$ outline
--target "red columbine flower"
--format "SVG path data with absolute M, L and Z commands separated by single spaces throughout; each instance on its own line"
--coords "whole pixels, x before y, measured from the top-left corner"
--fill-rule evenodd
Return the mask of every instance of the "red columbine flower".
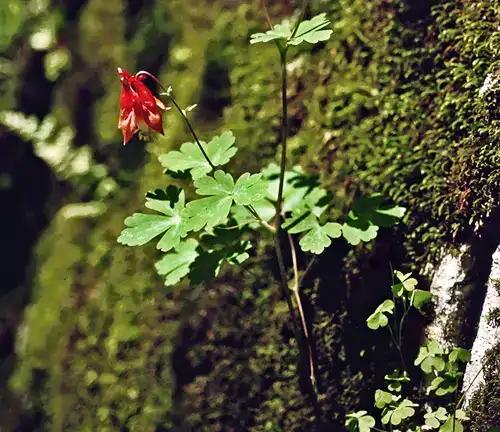
M 157 132 L 163 135 L 162 116 L 160 109 L 166 109 L 165 105 L 158 99 L 154 96 L 145 84 L 141 82 L 147 75 L 144 73 L 140 73 L 134 76 L 119 67 L 117 70 L 121 82 L 122 88 L 120 98 L 120 107 L 121 109 L 118 127 L 122 132 L 124 140 L 124 145 L 130 140 L 136 132 L 152 130 Z

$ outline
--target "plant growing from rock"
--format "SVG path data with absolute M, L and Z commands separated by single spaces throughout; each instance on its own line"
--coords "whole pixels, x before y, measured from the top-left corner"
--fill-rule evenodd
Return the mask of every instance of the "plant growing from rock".
M 410 376 L 405 363 L 402 350 L 404 322 L 410 310 L 415 309 L 420 311 L 425 304 L 431 301 L 431 293 L 417 288 L 417 281 L 410 273 L 406 274 L 395 270 L 393 283 L 391 287 L 392 298 L 382 302 L 366 320 L 368 327 L 374 331 L 386 327 L 400 356 L 402 372 L 398 369 L 384 376 L 388 388 L 376 390 L 374 397 L 375 407 L 381 410 L 379 421 L 381 428 L 377 427 L 377 420 L 366 411 L 351 413 L 346 416 L 346 425 L 351 432 L 390 431 L 399 431 L 412 432 L 430 430 L 437 430 L 441 432 L 464 432 L 463 423 L 468 419 L 464 411 L 460 409 L 463 397 L 456 401 L 463 373 L 463 367 L 470 359 L 470 351 L 458 347 L 446 348 L 435 340 L 429 340 L 421 346 L 414 364 L 424 372 L 425 392 L 429 399 L 425 404 L 425 410 L 417 411 L 420 405 L 411 401 L 407 396 L 411 388 L 419 387 L 419 382 Z M 435 405 L 436 397 L 443 398 L 442 405 Z
M 120 126 L 126 143 L 137 133 L 164 132 L 159 120 L 169 102 L 183 118 L 194 140 L 182 144 L 179 149 L 159 156 L 159 161 L 168 172 L 177 178 L 182 177 L 194 185 L 196 199 L 184 190 L 171 185 L 164 189 L 157 189 L 147 194 L 145 206 L 156 213 L 136 213 L 124 220 L 126 226 L 117 241 L 128 246 L 140 246 L 159 238 L 157 246 L 164 254 L 155 264 L 156 271 L 164 277 L 165 285 L 172 286 L 187 278 L 192 285 L 206 282 L 217 276 L 224 265 L 241 265 L 249 258 L 253 248 L 247 233 L 256 231 L 265 239 L 273 238 L 279 271 L 280 293 L 286 301 L 302 355 L 308 361 L 311 386 L 316 395 L 316 375 L 306 322 L 300 296 L 301 278 L 297 257 L 296 239 L 303 253 L 310 255 L 310 263 L 332 243 L 332 239 L 343 238 L 352 245 L 373 240 L 377 235 L 379 228 L 392 226 L 405 214 L 405 208 L 397 206 L 386 206 L 384 196 L 376 194 L 358 199 L 343 222 L 328 220 L 331 194 L 322 187 L 317 176 L 304 170 L 299 166 L 289 167 L 287 159 L 288 120 L 287 61 L 292 49 L 301 44 L 315 44 L 327 41 L 332 34 L 329 21 L 324 13 L 308 20 L 304 19 L 308 1 L 303 1 L 299 16 L 274 26 L 263 1 L 262 5 L 270 30 L 250 36 L 250 44 L 273 43 L 278 50 L 281 69 L 281 145 L 277 149 L 278 164 L 271 163 L 257 173 L 231 174 L 226 166 L 237 153 L 237 138 L 229 129 L 206 141 L 200 139 L 187 115 L 192 107 L 183 110 L 178 104 L 172 89 L 164 87 L 157 78 L 146 71 L 141 71 L 133 76 L 119 68 L 122 86 Z M 165 101 L 158 100 L 142 82 L 148 78 L 156 82 L 164 91 L 159 94 Z M 291 273 L 284 260 L 283 243 L 288 244 L 292 258 Z M 402 417 L 402 408 L 393 417 Z

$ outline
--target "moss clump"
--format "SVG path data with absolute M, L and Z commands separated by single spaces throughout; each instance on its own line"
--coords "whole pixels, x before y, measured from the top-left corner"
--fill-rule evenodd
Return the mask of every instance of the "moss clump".
M 469 427 L 471 432 L 488 432 L 494 428 L 500 427 L 500 345 L 498 345 L 486 354 L 486 358 L 489 358 L 483 368 L 484 383 L 478 391 L 474 395 L 468 408 L 468 415 L 472 418 Z

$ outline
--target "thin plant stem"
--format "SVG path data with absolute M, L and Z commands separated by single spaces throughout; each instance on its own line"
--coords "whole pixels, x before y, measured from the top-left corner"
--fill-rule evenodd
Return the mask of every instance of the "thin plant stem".
M 295 332 L 300 352 L 303 345 L 301 339 L 295 311 L 290 293 L 287 276 L 280 239 L 282 228 L 282 217 L 283 195 L 287 156 L 288 122 L 287 72 L 287 45 L 283 46 L 277 41 L 275 42 L 280 54 L 281 76 L 281 94 L 282 104 L 281 137 L 282 143 L 280 165 L 278 192 L 276 206 L 275 229 L 275 246 L 280 275 L 280 284 L 282 293 L 285 297 L 288 305 L 289 311 L 292 317 Z M 314 364 L 312 361 L 312 352 L 310 345 L 304 314 L 301 303 L 299 293 L 299 281 L 294 248 L 291 248 L 292 258 L 294 261 L 294 269 L 296 289 L 292 290 L 295 295 L 302 320 L 304 332 L 304 338 L 306 338 L 309 354 L 311 372 L 310 378 L 314 393 L 315 408 L 318 409 L 318 401 L 317 388 L 314 373 Z M 294 37 L 303 18 L 308 1 L 304 0 L 302 4 L 302 10 L 298 21 L 290 39 Z
M 265 3 L 265 0 L 261 0 L 262 9 L 263 9 L 266 19 L 267 23 L 269 26 L 272 31 L 274 29 L 269 13 Z
M 195 141 L 202 153 L 205 158 L 213 170 L 215 170 L 215 167 L 201 144 L 191 124 L 184 111 L 179 106 L 176 101 L 170 93 L 168 96 L 176 108 L 182 116 L 184 118 L 185 122 L 189 129 Z
M 247 205 L 249 206 L 245 206 L 257 220 L 265 227 L 270 231 L 273 232 L 275 232 L 275 228 L 270 224 L 261 218 L 261 217 L 252 205 Z
M 161 82 L 155 76 L 150 73 L 146 71 L 139 71 L 136 75 L 137 79 L 142 75 L 147 76 L 152 79 L 165 91 L 166 97 L 167 95 L 183 118 L 191 133 L 195 141 L 212 170 L 215 170 L 215 167 L 208 156 L 200 142 L 191 124 L 184 111 L 179 106 L 169 90 L 165 88 Z
M 409 306 L 407 309 L 406 306 L 406 300 L 404 300 L 404 306 L 405 310 L 402 316 L 399 327 L 399 344 L 402 349 L 402 331 L 404 324 L 405 319 L 407 316 L 410 309 Z
M 390 322 L 387 326 L 390 333 L 392 339 L 398 351 L 402 365 L 405 371 L 407 371 L 406 365 L 404 359 L 400 344 L 398 342 L 394 335 L 394 333 L 390 324 Z
M 299 287 L 301 286 L 303 281 L 316 261 L 316 255 L 314 255 L 301 275 L 299 281 Z
M 300 288 L 296 249 L 291 235 L 287 234 L 290 246 L 294 276 L 294 287 L 291 289 L 294 295 L 298 306 L 303 332 L 307 346 L 309 366 L 309 376 L 316 398 L 318 393 L 315 375 L 315 368 L 313 356 L 311 343 L 308 330 L 299 290 Z
M 282 77 L 282 149 L 279 180 L 278 195 L 276 204 L 275 233 L 275 246 L 280 276 L 280 284 L 282 295 L 285 297 L 292 320 L 295 334 L 298 343 L 300 348 L 301 342 L 300 333 L 295 310 L 289 290 L 287 275 L 280 239 L 280 235 L 282 230 L 281 223 L 281 218 L 283 199 L 284 179 L 286 167 L 287 140 L 288 128 L 287 86 L 286 55 L 286 48 L 281 48 L 278 46 L 280 53 Z
M 293 304 L 292 299 L 289 292 L 288 282 L 286 274 L 286 270 L 280 242 L 279 234 L 276 234 L 275 239 L 275 244 L 278 263 L 280 275 L 280 286 L 283 296 L 285 297 L 292 320 L 295 336 L 300 348 L 300 342 L 301 338 L 298 330 L 298 326 L 296 314 Z M 278 229 L 276 232 L 279 233 Z
M 263 220 L 254 208 L 250 205 L 244 205 L 245 208 L 259 223 L 270 231 L 275 233 L 275 228 L 267 222 Z
M 288 128 L 288 114 L 287 91 L 287 76 L 286 59 L 287 51 L 285 47 L 280 50 L 282 81 L 282 118 L 281 127 L 282 143 L 280 167 L 279 182 L 278 193 L 276 207 L 276 220 L 275 224 L 278 234 L 281 229 L 281 223 L 283 198 L 284 182 L 286 167 L 287 148 Z
M 146 71 L 140 71 L 135 75 L 138 79 L 141 75 L 147 76 L 155 81 L 164 91 L 164 95 L 168 96 L 171 101 L 177 110 L 183 118 L 190 132 L 203 155 L 206 160 L 210 166 L 212 170 L 215 170 L 215 166 L 210 159 L 208 155 L 202 145 L 195 131 L 186 115 L 185 111 L 181 109 L 174 97 L 172 96 L 172 92 L 165 88 L 161 82 L 153 75 Z M 272 232 L 276 231 L 273 227 L 261 218 L 256 211 L 252 207 L 250 210 L 249 206 L 244 206 L 259 222 L 263 226 Z
M 308 0 L 303 0 L 301 11 L 299 18 L 294 28 L 291 36 L 290 39 L 293 39 L 295 36 L 297 32 L 301 22 L 303 21 L 305 14 L 308 2 Z
M 397 331 L 398 338 L 396 339 L 389 323 L 388 327 L 392 338 L 394 342 L 399 353 L 400 358 L 404 371 L 408 372 L 404 359 L 402 348 L 402 330 L 404 322 L 410 308 L 406 308 L 406 300 L 407 299 L 403 298 L 404 304 L 404 311 L 401 320 L 398 320 L 398 317 L 396 303 L 396 295 L 392 290 L 392 286 L 395 286 L 394 272 L 391 261 L 389 262 L 391 273 L 391 281 L 392 279 L 391 289 L 393 299 L 394 307 L 394 311 L 395 331 Z

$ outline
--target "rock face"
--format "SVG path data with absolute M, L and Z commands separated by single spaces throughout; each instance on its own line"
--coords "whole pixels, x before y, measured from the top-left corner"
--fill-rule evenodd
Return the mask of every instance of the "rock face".
M 451 347 L 462 339 L 460 333 L 461 324 L 456 318 L 459 309 L 468 310 L 459 305 L 464 284 L 467 279 L 473 279 L 474 275 L 470 275 L 470 268 L 467 263 L 473 261 L 471 254 L 471 248 L 465 246 L 454 253 L 446 254 L 433 274 L 430 290 L 433 294 L 435 305 L 435 318 L 427 327 L 425 333 L 427 338 L 437 340 L 444 346 Z M 472 326 L 474 335 L 472 347 L 464 346 L 471 349 L 471 360 L 466 367 L 462 387 L 463 391 L 467 391 L 464 401 L 464 407 L 467 407 L 475 392 L 484 385 L 483 363 L 489 359 L 488 352 L 496 347 L 500 342 L 500 328 L 491 316 L 500 309 L 500 245 L 495 251 L 492 258 L 489 276 L 485 284 L 486 295 L 474 300 L 482 304 L 479 320 L 475 323 L 467 326 L 468 331 Z
M 435 317 L 431 324 L 427 327 L 425 332 L 428 339 L 435 339 L 441 344 L 446 346 L 451 344 L 445 335 L 446 328 L 451 317 L 457 311 L 457 294 L 459 283 L 463 281 L 465 277 L 465 269 L 463 268 L 462 261 L 463 256 L 469 252 L 465 246 L 461 251 L 446 254 L 442 259 L 433 276 L 430 288 L 431 293 L 433 294 L 435 309 Z
M 472 349 L 470 362 L 467 366 L 464 377 L 463 385 L 463 389 L 467 391 L 464 405 L 467 406 L 477 390 L 485 384 L 484 374 L 482 369 L 484 364 L 487 359 L 487 352 L 494 349 L 500 342 L 500 327 L 490 319 L 493 313 L 499 310 L 500 306 L 500 245 L 493 255 L 493 261 L 490 275 L 487 284 L 487 289 L 479 322 L 477 328 L 477 334 Z M 494 355 L 492 350 L 491 356 Z

